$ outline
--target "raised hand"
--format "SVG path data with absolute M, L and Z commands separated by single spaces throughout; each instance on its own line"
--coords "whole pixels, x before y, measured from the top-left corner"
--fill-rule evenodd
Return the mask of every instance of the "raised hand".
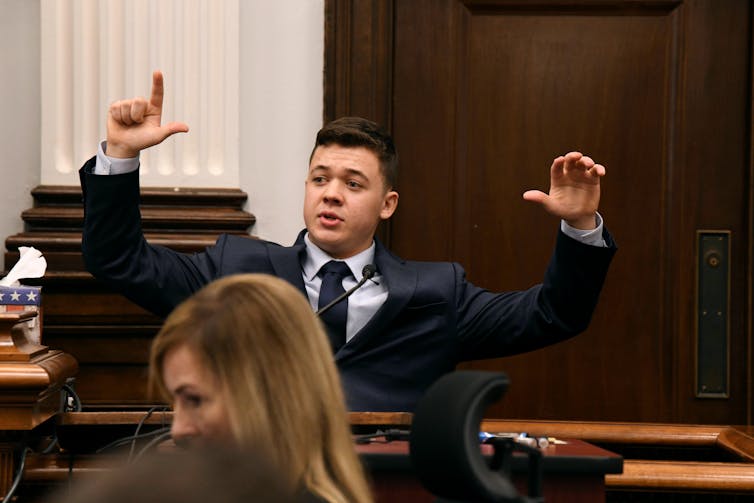
M 106 155 L 118 158 L 128 158 L 135 157 L 142 150 L 160 143 L 173 134 L 181 132 L 188 132 L 188 125 L 181 122 L 170 122 L 161 126 L 163 98 L 164 93 L 163 76 L 160 71 L 154 71 L 151 95 L 149 101 L 141 97 L 113 102 L 109 107 L 107 122 L 107 144 Z
M 604 166 L 597 164 L 589 157 L 577 152 L 571 152 L 563 156 L 558 157 L 553 161 L 550 171 L 550 188 L 549 193 L 533 190 L 526 191 L 523 195 L 523 199 L 541 204 L 548 212 L 564 220 L 571 226 L 578 229 L 594 229 L 596 225 L 596 215 L 600 198 L 600 178 L 605 175 L 606 171 Z

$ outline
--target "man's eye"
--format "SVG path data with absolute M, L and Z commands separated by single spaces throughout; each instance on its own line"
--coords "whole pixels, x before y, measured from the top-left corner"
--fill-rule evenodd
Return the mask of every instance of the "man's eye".
M 347 182 L 347 186 L 350 188 L 360 188 L 361 186 L 362 185 L 358 182 L 352 180 Z
M 324 183 L 325 179 L 325 177 L 321 176 L 316 176 L 312 178 L 312 181 L 315 183 Z

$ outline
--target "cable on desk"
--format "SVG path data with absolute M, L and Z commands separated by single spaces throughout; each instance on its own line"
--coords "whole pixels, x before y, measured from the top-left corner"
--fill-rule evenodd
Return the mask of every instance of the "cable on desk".
M 138 461 L 142 456 L 152 448 L 158 444 L 166 440 L 172 436 L 169 430 L 153 439 L 145 446 L 141 450 L 137 455 L 133 461 L 134 463 Z
M 170 431 L 170 427 L 165 427 L 146 433 L 135 436 L 134 435 L 118 439 L 98 449 L 95 453 L 100 453 L 104 451 L 127 443 L 132 441 L 136 438 L 141 439 L 147 438 L 162 434 Z
M 164 406 L 155 406 L 150 408 L 144 416 L 139 422 L 136 429 L 133 437 L 129 454 L 128 459 L 129 464 L 132 459 L 135 450 L 136 442 L 139 437 L 140 430 L 147 420 L 156 410 L 161 409 L 164 411 L 167 408 Z
M 381 443 L 386 443 L 398 440 L 409 440 L 410 432 L 407 430 L 390 429 L 383 431 L 378 430 L 376 433 L 363 435 L 355 437 L 355 444 Z
M 9 503 L 12 497 L 16 490 L 19 485 L 22 478 L 25 466 L 26 457 L 29 451 L 30 453 L 32 449 L 25 447 L 22 452 L 17 473 L 9 490 L 0 502 L 5 503 Z
M 72 398 L 74 403 L 72 412 L 78 412 L 82 411 L 83 406 L 79 396 L 77 394 L 73 388 L 70 384 L 67 383 L 62 385 L 62 389 L 67 393 L 68 397 Z M 67 403 L 68 405 L 68 399 L 65 400 L 64 410 L 68 409 Z

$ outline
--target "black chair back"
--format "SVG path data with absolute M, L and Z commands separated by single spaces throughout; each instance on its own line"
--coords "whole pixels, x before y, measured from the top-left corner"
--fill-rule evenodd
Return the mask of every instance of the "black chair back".
M 480 450 L 479 429 L 485 411 L 490 404 L 500 399 L 508 387 L 509 381 L 506 374 L 480 371 L 457 371 L 446 375 L 432 385 L 419 402 L 413 416 L 410 437 L 410 454 L 415 473 L 425 488 L 440 498 L 447 500 L 483 502 L 515 502 L 526 501 L 521 498 L 507 475 L 491 468 Z

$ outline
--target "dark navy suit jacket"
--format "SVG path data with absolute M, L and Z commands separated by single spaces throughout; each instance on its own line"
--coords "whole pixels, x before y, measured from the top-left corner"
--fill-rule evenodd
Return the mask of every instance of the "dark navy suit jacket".
M 524 291 L 493 293 L 467 282 L 463 268 L 455 263 L 406 261 L 392 254 L 377 239 L 374 261 L 389 291 L 387 300 L 366 326 L 335 354 L 350 411 L 412 411 L 421 395 L 437 378 L 450 371 L 461 361 L 505 356 L 540 348 L 576 335 L 588 326 L 616 246 L 605 230 L 606 249 L 585 245 L 559 233 L 555 250 L 542 283 Z M 80 171 L 85 207 L 85 218 L 82 245 L 87 269 L 141 306 L 165 317 L 175 306 L 211 280 L 234 273 L 268 273 L 287 280 L 305 294 L 300 258 L 305 251 L 302 231 L 293 247 L 237 236 L 221 235 L 214 246 L 192 256 L 149 244 L 143 238 L 140 222 L 138 172 L 105 176 L 89 174 L 95 163 L 93 158 Z

